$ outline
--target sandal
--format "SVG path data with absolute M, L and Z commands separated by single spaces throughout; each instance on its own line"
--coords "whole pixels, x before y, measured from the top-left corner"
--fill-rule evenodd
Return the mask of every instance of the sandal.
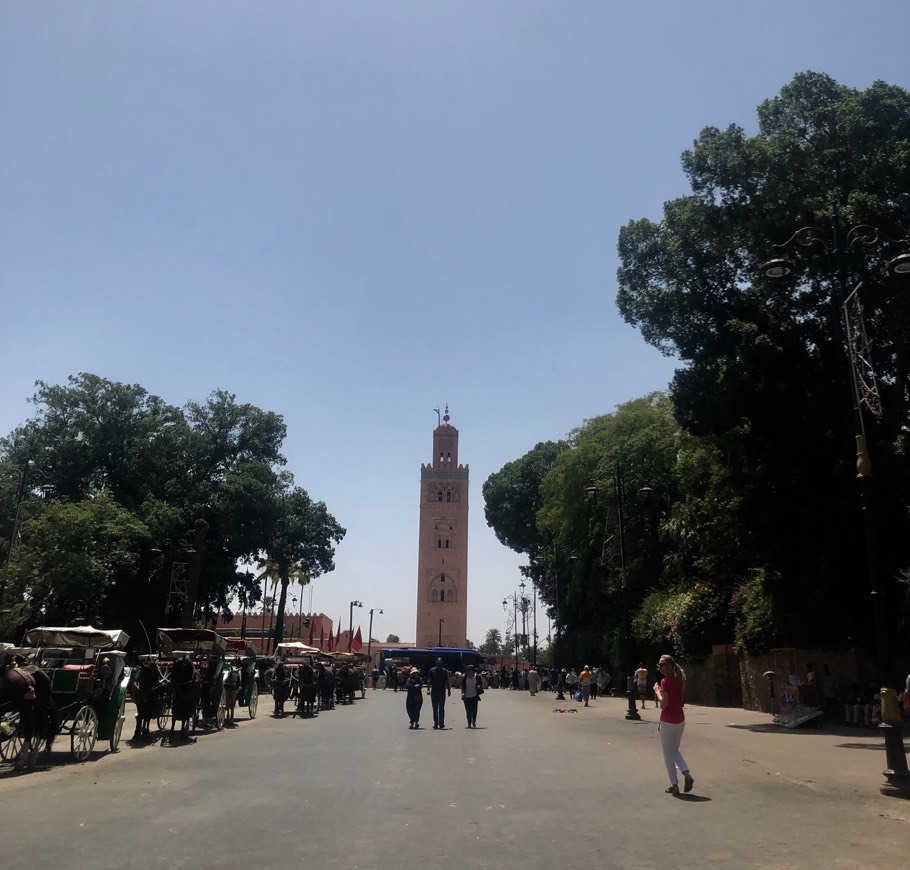
M 679 795 L 679 788 L 677 784 L 673 784 L 666 789 L 665 793 L 677 796 Z
M 687 793 L 692 791 L 694 784 L 694 778 L 690 774 L 686 773 L 684 776 L 684 791 Z

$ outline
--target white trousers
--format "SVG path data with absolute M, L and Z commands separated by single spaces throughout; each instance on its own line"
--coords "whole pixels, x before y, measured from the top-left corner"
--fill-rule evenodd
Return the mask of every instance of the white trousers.
M 677 767 L 681 772 L 690 770 L 679 750 L 685 726 L 685 722 L 677 724 L 660 722 L 659 729 L 662 749 L 666 768 L 671 784 L 678 784 Z

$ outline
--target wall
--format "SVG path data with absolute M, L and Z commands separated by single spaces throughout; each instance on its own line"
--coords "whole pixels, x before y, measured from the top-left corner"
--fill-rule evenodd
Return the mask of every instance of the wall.
M 764 712 L 779 712 L 779 705 L 772 710 L 768 679 L 762 675 L 769 670 L 775 673 L 775 694 L 779 697 L 782 686 L 788 683 L 790 674 L 795 673 L 800 679 L 799 693 L 801 702 L 821 706 L 820 681 L 825 663 L 839 677 L 842 691 L 857 679 L 858 667 L 853 651 L 839 652 L 819 650 L 787 649 L 774 650 L 763 656 L 737 655 L 729 645 L 718 645 L 713 648 L 712 655 L 697 663 L 684 664 L 687 680 L 686 698 L 689 702 L 706 706 L 737 707 Z M 811 662 L 817 677 L 814 686 L 807 682 L 807 666 Z

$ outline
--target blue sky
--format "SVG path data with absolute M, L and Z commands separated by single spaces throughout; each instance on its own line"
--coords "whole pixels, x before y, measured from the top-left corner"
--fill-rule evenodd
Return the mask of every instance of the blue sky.
M 471 466 L 468 635 L 478 644 L 489 627 L 506 627 L 501 600 L 517 587 L 519 558 L 499 544 L 484 522 L 481 486 L 488 475 L 544 440 L 559 439 L 584 420 L 667 384 L 675 367 L 622 322 L 614 308 L 617 230 L 632 217 L 659 218 L 663 201 L 687 192 L 678 157 L 704 126 L 737 123 L 755 132 L 755 107 L 801 71 L 815 69 L 860 89 L 879 79 L 910 88 L 907 0 L 800 2 L 413 2 L 249 2 L 242 0 L 107 3 L 81 2 L 4 3 L 0 33 L 0 432 L 6 433 L 33 413 L 27 402 L 36 379 L 58 384 L 80 370 L 141 386 L 179 406 L 221 387 L 287 420 L 285 451 L 298 482 L 348 529 L 333 573 L 314 582 L 312 607 L 346 623 L 351 599 L 379 609 L 372 634 L 414 638 L 419 467 L 430 459 L 436 408 L 448 404 L 461 435 L 460 458 Z

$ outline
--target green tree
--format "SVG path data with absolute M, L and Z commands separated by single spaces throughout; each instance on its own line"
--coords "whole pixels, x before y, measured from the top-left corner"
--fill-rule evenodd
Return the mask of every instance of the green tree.
M 499 629 L 494 627 L 487 630 L 484 642 L 480 648 L 481 652 L 491 655 L 498 655 L 502 647 L 502 635 Z
M 148 540 L 148 530 L 132 513 L 119 506 L 109 494 L 103 493 L 73 503 L 62 500 L 53 500 L 40 515 L 26 522 L 22 529 L 22 541 L 9 565 L 9 592 L 24 605 L 19 615 L 29 624 L 69 624 L 76 615 L 87 622 L 98 623 L 103 612 L 106 598 L 119 573 L 135 571 L 141 546 Z
M 529 565 L 522 568 L 524 575 L 536 583 L 541 601 L 549 606 L 554 617 L 558 612 L 556 590 L 548 558 L 551 548 L 551 538 L 538 527 L 538 514 L 544 501 L 539 487 L 547 473 L 553 468 L 558 456 L 570 447 L 567 441 L 540 442 L 524 456 L 505 465 L 497 472 L 490 475 L 483 485 L 485 519 L 502 544 L 528 557 Z
M 626 576 L 629 602 L 633 610 L 652 589 L 661 588 L 664 556 L 658 525 L 662 520 L 657 503 L 669 506 L 677 499 L 673 474 L 681 439 L 669 399 L 664 394 L 656 393 L 619 405 L 614 413 L 590 419 L 570 435 L 570 448 L 562 453 L 541 484 L 543 503 L 537 518 L 541 530 L 559 542 L 559 570 L 560 628 L 555 655 L 562 660 L 588 659 L 618 662 L 623 608 L 623 592 L 619 544 L 619 517 L 615 474 L 620 471 L 626 494 L 624 521 Z M 588 493 L 593 479 L 597 493 Z
M 400 637 L 395 634 L 389 634 L 387 637 L 385 642 L 389 644 L 400 643 Z
M 313 502 L 302 488 L 296 487 L 278 496 L 276 503 L 275 521 L 265 548 L 269 561 L 277 566 L 280 588 L 274 636 L 276 645 L 282 642 L 287 591 L 293 574 L 307 578 L 307 582 L 333 570 L 335 547 L 344 537 L 346 532 L 328 511 L 324 502 Z
M 879 81 L 866 90 L 848 88 L 819 73 L 802 73 L 758 109 L 758 133 L 750 138 L 737 126 L 704 129 L 682 161 L 692 194 L 665 203 L 662 221 L 634 220 L 620 230 L 617 304 L 622 314 L 652 344 L 682 361 L 670 388 L 678 422 L 722 458 L 724 530 L 714 526 L 715 541 L 698 546 L 697 557 L 720 565 L 726 553 L 739 582 L 746 582 L 742 571 L 762 572 L 765 593 L 793 627 L 782 639 L 805 645 L 841 643 L 866 634 L 868 601 L 866 554 L 853 479 L 854 420 L 848 403 L 850 377 L 840 321 L 839 293 L 862 280 L 865 323 L 875 338 L 874 358 L 886 414 L 880 421 L 867 417 L 867 433 L 876 471 L 881 569 L 887 579 L 910 560 L 908 441 L 908 294 L 898 295 L 883 266 L 902 249 L 883 240 L 878 262 L 862 244 L 846 245 L 845 229 L 863 224 L 881 228 L 892 237 L 904 236 L 910 207 L 910 93 Z M 776 253 L 771 246 L 805 225 L 820 227 L 824 238 L 838 241 L 834 260 L 818 244 L 797 251 L 798 271 L 778 289 L 761 277 L 760 264 Z M 889 604 L 896 603 L 896 584 L 890 578 L 885 591 Z M 710 507 L 690 500 L 693 513 Z M 836 270 L 843 284 L 830 280 Z

